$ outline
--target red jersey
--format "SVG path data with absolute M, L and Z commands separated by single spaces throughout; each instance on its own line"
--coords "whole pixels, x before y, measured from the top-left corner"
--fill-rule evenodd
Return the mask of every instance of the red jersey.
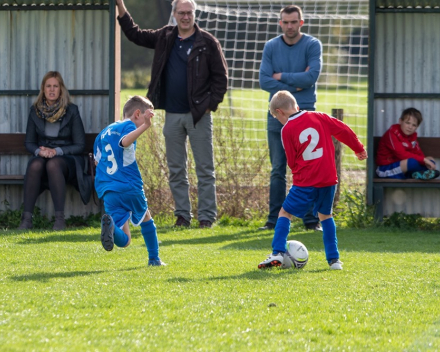
M 325 187 L 334 185 L 338 183 L 335 161 L 335 153 L 332 136 L 343 143 L 350 147 L 356 154 L 364 151 L 364 147 L 350 127 L 341 121 L 324 113 L 309 111 L 301 111 L 289 117 L 288 121 L 281 130 L 281 135 L 284 148 L 286 153 L 287 161 L 293 175 L 293 184 L 302 187 Z
M 382 137 L 379 143 L 376 160 L 377 166 L 388 165 L 395 162 L 412 158 L 416 160 L 421 164 L 424 165 L 424 159 L 425 157 L 417 142 L 417 134 L 416 132 L 408 136 L 403 133 L 400 127 L 400 124 L 395 124 L 388 129 Z

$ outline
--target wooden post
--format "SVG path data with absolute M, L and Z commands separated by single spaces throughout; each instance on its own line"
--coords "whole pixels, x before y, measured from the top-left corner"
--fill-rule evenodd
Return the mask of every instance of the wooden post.
M 333 137 L 333 142 L 335 149 L 335 161 L 338 180 L 337 190 L 336 191 L 334 201 L 334 205 L 337 205 L 338 202 L 340 197 L 340 193 L 342 182 L 342 176 L 341 172 L 342 162 L 342 143 L 337 140 Z M 343 121 L 343 109 L 332 109 L 332 116 L 336 118 L 341 121 Z

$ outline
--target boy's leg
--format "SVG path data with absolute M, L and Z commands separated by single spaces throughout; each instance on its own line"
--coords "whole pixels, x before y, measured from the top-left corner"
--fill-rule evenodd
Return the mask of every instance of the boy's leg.
M 111 215 L 107 214 L 103 214 L 101 221 L 101 241 L 103 246 L 107 251 L 111 251 L 115 245 L 119 247 L 127 247 L 130 243 L 131 236 L 126 234 L 122 229 L 116 226 L 113 219 Z M 128 226 L 128 221 L 126 223 Z
M 418 179 L 423 180 L 428 180 L 433 179 L 438 177 L 440 173 L 436 170 L 429 170 L 425 165 L 421 165 L 417 160 L 411 158 L 407 160 L 407 171 L 406 176 L 410 178 Z M 434 160 L 431 161 L 435 164 Z
M 332 209 L 335 191 L 336 191 L 336 186 L 330 186 L 319 189 L 317 205 L 319 210 L 318 214 L 323 230 L 323 240 L 326 257 L 326 259 L 331 269 L 342 270 L 342 264 L 339 260 L 338 242 L 336 232 L 336 225 L 332 216 Z
M 141 232 L 143 236 L 149 255 L 149 259 L 148 264 L 150 266 L 162 266 L 167 264 L 162 262 L 159 256 L 159 246 L 157 236 L 156 226 L 155 225 L 154 220 L 148 213 L 149 220 L 145 221 L 141 223 Z
M 122 229 L 116 226 L 115 225 L 114 239 L 115 245 L 119 247 L 126 247 L 130 244 L 131 240 L 131 234 L 129 230 L 128 219 L 124 224 Z
M 291 218 L 292 216 L 286 212 L 281 207 L 280 216 L 276 222 L 274 237 L 272 243 L 273 252 L 269 255 L 267 259 L 260 263 L 258 266 L 259 269 L 274 267 L 274 266 L 278 267 L 283 265 L 284 261 L 284 255 L 286 251 L 286 244 L 288 235 L 290 231 Z
M 148 266 L 161 266 L 166 264 L 162 262 L 159 256 L 159 244 L 157 236 L 157 232 L 155 224 L 153 219 L 150 214 L 149 210 L 147 209 L 144 216 L 143 221 L 140 225 L 142 234 L 148 251 L 149 257 Z
M 305 214 L 310 208 L 310 207 L 314 202 L 313 196 L 315 189 L 311 187 L 301 187 L 293 186 L 292 185 L 279 213 L 279 216 L 275 228 L 274 237 L 272 243 L 273 253 L 264 261 L 259 264 L 258 268 L 266 268 L 274 266 L 282 266 L 284 263 L 284 256 L 286 249 L 287 238 L 290 231 L 290 223 L 293 216 L 303 218 Z
M 113 192 L 107 192 L 104 196 L 104 203 L 105 213 L 102 217 L 101 222 L 101 241 L 103 246 L 107 251 L 111 251 L 115 245 L 119 247 L 125 247 L 129 245 L 131 236 L 130 235 L 128 225 L 129 212 L 123 208 L 124 203 L 123 195 Z M 128 236 L 120 227 L 123 223 L 124 228 L 128 228 Z
M 323 240 L 326 257 L 326 259 L 329 264 L 334 260 L 339 260 L 339 253 L 337 244 L 338 244 L 336 233 L 336 226 L 333 217 L 330 217 L 321 221 L 322 226 L 323 230 Z

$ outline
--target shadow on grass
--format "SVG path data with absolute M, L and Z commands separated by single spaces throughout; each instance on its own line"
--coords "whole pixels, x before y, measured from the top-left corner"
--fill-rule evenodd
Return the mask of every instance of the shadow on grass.
M 242 279 L 251 280 L 260 280 L 258 281 L 272 280 L 280 277 L 301 275 L 302 272 L 306 272 L 308 274 L 319 274 L 323 272 L 329 272 L 329 269 L 318 269 L 312 270 L 286 269 L 273 268 L 269 269 L 262 269 L 264 270 L 257 269 L 238 275 L 220 276 L 216 276 L 207 278 L 195 279 L 182 278 L 176 277 L 166 280 L 171 283 L 201 282 L 213 282 L 225 280 L 244 280 Z
M 104 270 L 98 270 L 94 271 L 83 271 L 61 272 L 56 273 L 50 272 L 43 272 L 25 275 L 12 276 L 8 278 L 12 281 L 36 281 L 47 282 L 52 279 L 61 278 L 83 277 L 84 276 L 100 274 L 108 271 Z M 132 271 L 144 268 L 142 267 L 134 267 L 132 268 L 120 269 L 116 271 Z
M 92 234 L 84 234 L 70 233 L 67 231 L 62 233 L 59 232 L 55 233 L 46 232 L 42 234 L 38 237 L 30 238 L 24 238 L 17 242 L 17 244 L 21 244 L 25 245 L 32 244 L 36 244 L 52 242 L 91 242 L 100 241 L 100 233 Z
M 251 230 L 247 230 L 241 231 L 235 233 L 231 233 L 224 235 L 214 235 L 202 237 L 197 237 L 182 239 L 168 239 L 163 242 L 162 247 L 167 246 L 177 245 L 196 244 L 208 244 L 234 241 L 235 240 L 239 241 L 243 241 L 244 237 L 248 238 L 268 236 L 272 237 L 272 234 L 265 234 L 257 231 Z
M 440 237 L 439 233 L 433 232 L 392 231 L 370 229 L 365 231 L 359 230 L 342 229 L 337 231 L 338 243 L 339 250 L 348 251 L 355 251 L 383 253 L 412 253 L 416 252 L 429 253 L 438 253 L 440 246 Z M 311 232 L 291 232 L 288 237 L 288 240 L 296 240 L 304 243 L 309 251 L 323 251 L 324 249 L 322 237 L 324 233 L 315 231 Z M 260 250 L 266 247 L 270 252 L 273 235 L 272 233 L 265 238 L 263 238 L 247 241 L 240 240 L 226 245 L 220 248 L 226 250 L 232 249 L 235 250 Z

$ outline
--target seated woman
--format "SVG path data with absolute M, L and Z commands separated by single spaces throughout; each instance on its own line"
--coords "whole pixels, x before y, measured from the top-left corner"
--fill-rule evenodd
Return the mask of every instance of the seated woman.
M 19 229 L 32 229 L 32 215 L 38 196 L 46 189 L 50 190 L 55 212 L 54 230 L 61 230 L 65 229 L 64 208 L 66 193 L 66 183 L 70 183 L 80 190 L 82 201 L 87 204 L 90 198 L 91 186 L 90 181 L 82 178 L 85 165 L 83 154 L 85 146 L 85 130 L 77 106 L 71 103 L 69 93 L 59 72 L 50 70 L 43 78 L 38 97 L 31 107 L 28 119 L 25 141 L 25 147 L 33 156 L 28 163 L 24 183 L 24 209 Z M 88 183 L 85 187 L 84 183 Z

